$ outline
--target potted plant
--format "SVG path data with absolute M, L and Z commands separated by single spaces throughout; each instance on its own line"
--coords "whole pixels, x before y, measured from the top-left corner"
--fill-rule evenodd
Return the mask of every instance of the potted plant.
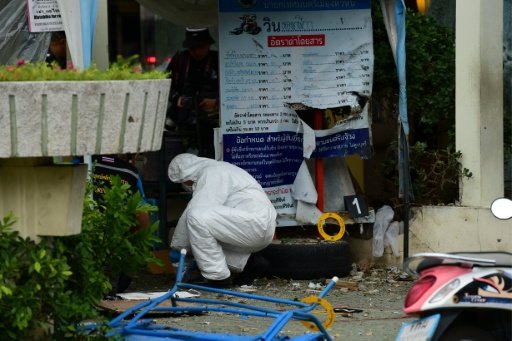
M 124 153 L 134 153 L 159 149 L 164 126 L 170 82 L 165 73 L 153 71 L 145 73 L 140 72 L 140 67 L 132 67 L 126 62 L 117 63 L 104 72 L 94 67 L 80 72 L 74 69 L 62 69 L 42 63 L 32 64 L 19 62 L 17 66 L 0 66 L 0 157 L 4 158 Z
M 87 169 L 86 165 L 56 166 L 51 163 L 51 156 L 74 156 L 98 154 L 114 154 L 135 153 L 160 149 L 164 126 L 170 82 L 166 74 L 158 71 L 142 72 L 140 67 L 131 65 L 134 57 L 113 64 L 107 71 L 101 71 L 94 67 L 81 71 L 73 69 L 61 69 L 57 66 L 44 63 L 29 64 L 21 61 L 16 65 L 0 66 L 0 216 L 12 211 L 21 217 L 15 226 L 22 235 L 37 238 L 41 235 L 52 236 L 72 235 L 80 232 Z

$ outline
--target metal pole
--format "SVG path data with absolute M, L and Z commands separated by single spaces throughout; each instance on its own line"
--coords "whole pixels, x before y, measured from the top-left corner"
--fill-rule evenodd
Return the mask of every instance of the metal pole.
M 324 208 L 324 180 L 323 163 L 322 159 L 319 157 L 315 159 L 315 174 L 317 194 L 318 194 L 317 205 L 318 209 L 323 212 Z M 314 111 L 314 130 L 318 130 L 322 129 L 323 123 L 323 111 L 319 109 Z
M 404 205 L 403 207 L 404 229 L 403 252 L 403 259 L 404 263 L 409 256 L 409 220 L 410 198 L 409 196 L 410 192 L 410 180 L 409 159 L 408 140 L 401 126 L 401 142 L 402 146 L 401 151 L 403 155 L 403 168 L 402 172 L 403 190 L 404 191 L 403 196 Z

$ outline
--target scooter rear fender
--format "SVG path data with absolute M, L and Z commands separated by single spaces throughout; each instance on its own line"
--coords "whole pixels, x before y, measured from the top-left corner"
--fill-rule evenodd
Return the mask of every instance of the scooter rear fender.
M 421 272 L 420 280 L 428 276 L 433 276 L 435 280 L 434 284 L 417 299 L 412 305 L 408 306 L 403 309 L 406 314 L 419 314 L 425 310 L 429 310 L 428 301 L 443 287 L 454 279 L 460 276 L 471 272 L 473 269 L 456 266 L 438 266 L 426 269 Z M 414 289 L 414 283 L 408 294 Z M 459 285 L 454 292 L 454 293 L 461 287 Z
M 405 301 L 410 304 L 404 307 L 405 314 L 420 314 L 427 311 L 443 309 L 497 309 L 512 310 L 512 296 L 510 293 L 511 273 L 509 268 L 493 267 L 478 267 L 470 268 L 448 265 L 443 265 L 425 269 L 421 273 L 420 280 L 428 276 L 435 278 L 434 284 L 413 302 Z M 409 291 L 408 297 L 414 289 L 414 284 Z

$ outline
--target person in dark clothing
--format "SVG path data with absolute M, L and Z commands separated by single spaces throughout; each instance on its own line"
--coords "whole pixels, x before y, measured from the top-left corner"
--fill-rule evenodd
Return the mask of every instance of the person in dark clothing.
M 62 30 L 57 32 L 53 32 L 52 34 L 50 43 L 46 57 L 46 62 L 50 65 L 56 63 L 61 69 L 65 69 L 67 66 L 67 42 L 65 34 Z
M 218 52 L 210 49 L 211 45 L 215 43 L 209 32 L 208 28 L 193 29 L 187 28 L 185 34 L 185 39 L 182 46 L 186 49 L 175 54 L 171 60 L 167 70 L 172 78 L 166 126 L 169 130 L 173 125 L 177 130 L 188 131 L 195 131 L 195 140 L 190 147 L 197 148 L 199 156 L 214 157 L 213 136 L 213 129 L 218 126 L 219 92 Z

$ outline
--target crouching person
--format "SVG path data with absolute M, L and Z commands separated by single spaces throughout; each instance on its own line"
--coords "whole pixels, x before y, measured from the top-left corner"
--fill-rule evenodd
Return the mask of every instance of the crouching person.
M 171 249 L 178 250 L 184 248 L 191 251 L 202 276 L 199 283 L 215 287 L 225 287 L 231 284 L 232 272 L 238 273 L 243 271 L 251 254 L 264 248 L 271 243 L 276 227 L 276 211 L 259 183 L 246 171 L 229 163 L 196 156 L 192 154 L 179 154 L 169 164 L 168 174 L 171 181 L 182 184 L 193 192 L 192 198 L 178 221 L 171 243 Z

